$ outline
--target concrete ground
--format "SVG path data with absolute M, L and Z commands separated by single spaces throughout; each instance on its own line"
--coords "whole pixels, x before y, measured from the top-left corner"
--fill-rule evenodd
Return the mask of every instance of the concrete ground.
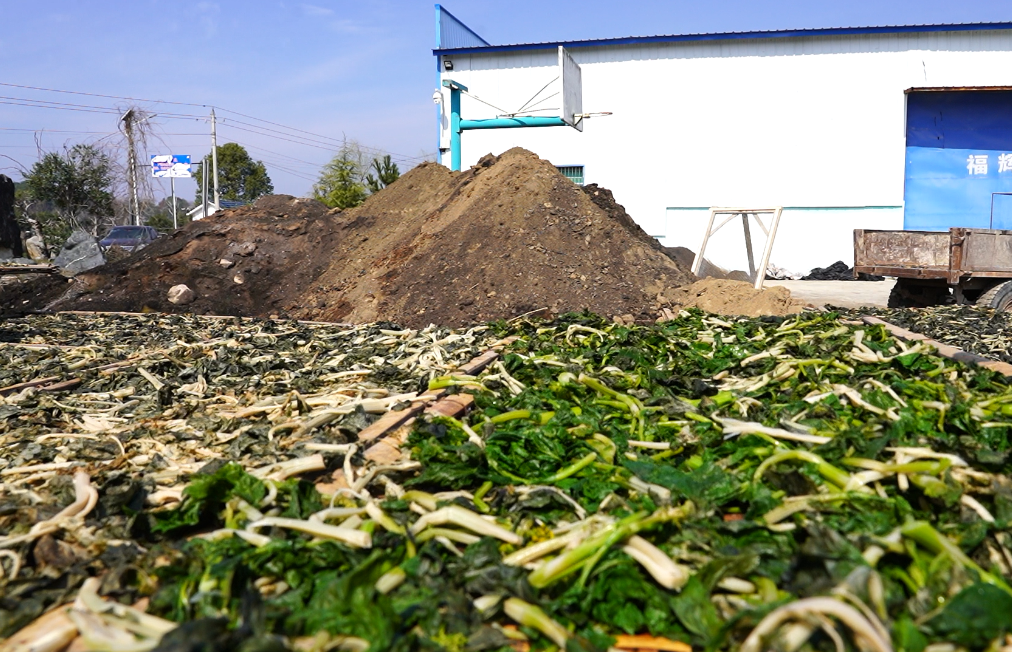
M 768 280 L 764 282 L 764 287 L 779 286 L 787 287 L 794 297 L 817 306 L 828 305 L 850 308 L 869 307 L 887 307 L 888 297 L 896 279 L 887 279 L 883 281 L 874 282 L 868 281 L 834 281 Z

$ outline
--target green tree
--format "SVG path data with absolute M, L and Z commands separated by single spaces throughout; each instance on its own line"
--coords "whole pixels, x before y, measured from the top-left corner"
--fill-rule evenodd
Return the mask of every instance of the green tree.
M 112 191 L 113 177 L 111 160 L 105 152 L 90 144 L 77 144 L 61 153 L 47 153 L 24 175 L 25 195 L 24 204 L 41 203 L 47 205 L 65 225 L 52 225 L 53 232 L 63 232 L 75 228 L 87 228 L 97 237 L 100 223 L 113 214 L 113 196 Z
M 377 193 L 384 188 L 391 184 L 399 178 L 400 174 L 398 166 L 392 162 L 390 155 L 386 155 L 381 159 L 374 159 L 372 162 L 372 169 L 375 173 L 375 177 L 371 172 L 365 176 L 366 184 L 371 194 Z
M 236 143 L 227 143 L 217 147 L 219 190 L 220 198 L 239 201 L 251 202 L 262 196 L 273 194 L 274 188 L 265 166 L 261 161 L 254 161 L 244 147 Z M 197 184 L 196 203 L 202 202 L 202 165 L 207 165 L 209 174 L 209 201 L 213 202 L 212 158 L 209 153 L 201 163 L 197 164 L 194 173 Z
M 170 197 L 165 197 L 161 201 L 142 210 L 145 215 L 145 223 L 162 233 L 171 233 L 174 229 L 172 214 L 172 203 Z M 185 200 L 176 196 L 176 223 L 180 229 L 191 221 L 187 213 L 191 205 Z
M 346 143 L 332 160 L 324 166 L 319 179 L 313 189 L 313 197 L 332 208 L 345 209 L 360 205 L 368 196 L 361 150 L 355 143 Z

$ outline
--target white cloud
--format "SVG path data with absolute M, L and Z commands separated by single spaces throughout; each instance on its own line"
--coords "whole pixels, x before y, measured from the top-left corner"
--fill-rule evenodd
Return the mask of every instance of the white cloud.
M 356 34 L 368 31 L 364 23 L 354 20 L 346 18 L 338 17 L 338 13 L 333 9 L 326 7 L 311 4 L 303 3 L 299 5 L 304 16 L 313 19 L 318 19 L 320 24 L 325 26 L 332 31 L 343 34 Z
M 363 23 L 348 19 L 339 19 L 329 23 L 330 28 L 334 31 L 346 34 L 359 33 L 366 31 Z
M 304 14 L 311 17 L 320 17 L 331 16 L 335 13 L 333 9 L 318 6 L 309 4 L 301 4 L 300 6 Z

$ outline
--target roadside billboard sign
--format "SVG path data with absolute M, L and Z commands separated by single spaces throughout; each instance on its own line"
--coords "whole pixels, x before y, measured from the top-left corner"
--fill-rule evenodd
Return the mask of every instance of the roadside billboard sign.
M 191 171 L 191 157 L 188 155 L 151 155 L 152 177 L 189 178 L 192 176 Z

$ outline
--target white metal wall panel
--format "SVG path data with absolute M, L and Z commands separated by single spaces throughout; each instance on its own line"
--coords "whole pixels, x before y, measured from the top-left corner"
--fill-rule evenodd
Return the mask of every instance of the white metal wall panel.
M 677 221 L 667 207 L 741 206 L 863 207 L 902 206 L 904 165 L 905 89 L 920 86 L 1012 86 L 1012 34 L 997 32 L 925 33 L 670 43 L 568 49 L 582 69 L 585 112 L 610 111 L 615 115 L 587 120 L 583 134 L 569 128 L 483 130 L 463 133 L 463 161 L 465 168 L 486 153 L 522 146 L 555 163 L 585 166 L 586 182 L 606 185 L 648 233 L 665 236 L 663 244 L 698 248 L 697 226 L 687 214 Z M 852 228 L 902 228 L 902 210 L 803 211 L 787 220 L 779 232 L 773 263 L 806 272 L 815 250 L 825 252 L 819 266 L 850 257 Z M 506 111 L 514 111 L 558 73 L 555 49 L 456 56 L 454 72 L 443 74 L 468 86 L 472 94 Z M 495 117 L 497 110 L 464 96 L 461 111 L 466 119 Z

